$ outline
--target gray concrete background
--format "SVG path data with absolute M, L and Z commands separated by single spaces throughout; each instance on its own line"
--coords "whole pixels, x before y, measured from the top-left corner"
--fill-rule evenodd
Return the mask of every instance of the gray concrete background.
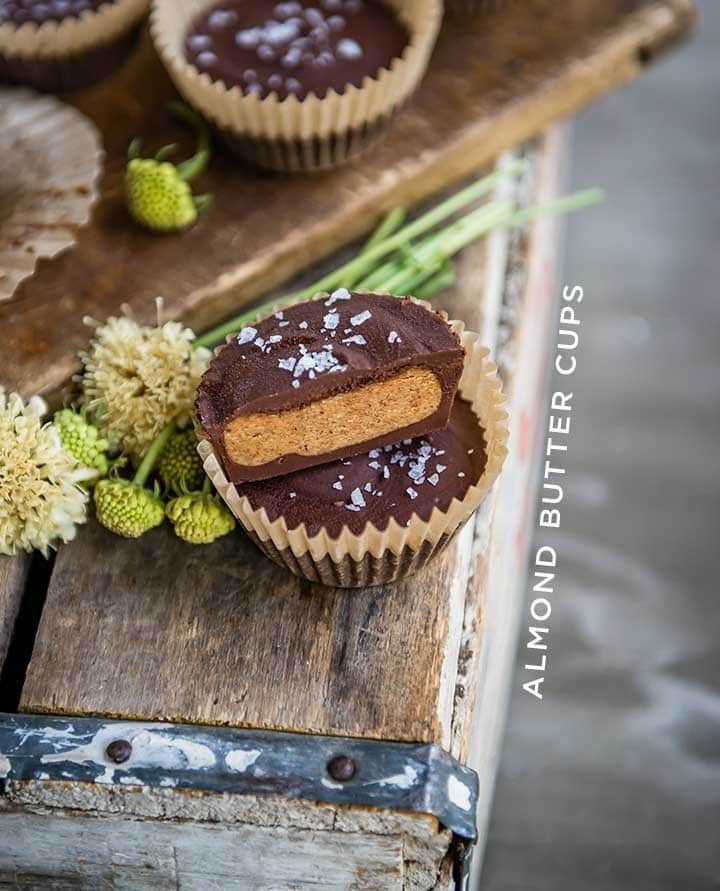
M 720 1 L 700 2 L 700 26 L 694 41 L 661 63 L 636 84 L 583 112 L 574 126 L 573 186 L 601 185 L 610 196 L 603 208 L 571 219 L 563 280 L 585 286 L 579 370 L 573 380 L 577 406 L 568 459 L 562 531 L 551 539 L 560 554 L 544 701 L 538 702 L 522 691 L 524 655 L 520 654 L 481 887 L 486 891 L 705 891 L 720 886 L 720 368 Z

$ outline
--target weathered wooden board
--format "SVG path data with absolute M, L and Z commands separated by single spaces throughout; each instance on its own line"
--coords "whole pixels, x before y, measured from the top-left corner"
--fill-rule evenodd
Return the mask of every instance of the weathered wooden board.
M 240 827 L 131 821 L 115 817 L 86 818 L 19 813 L 2 815 L 4 832 L 0 837 L 0 888 L 96 889 L 105 887 L 126 891 L 173 891 L 179 887 L 191 891 L 272 891 L 295 888 L 312 888 L 318 891 L 349 891 L 354 888 L 369 891 L 396 891 L 407 886 L 404 881 L 402 837 L 354 833 L 350 840 L 342 834 L 277 828 L 271 831 L 247 825 Z
M 28 574 L 30 565 L 30 556 L 23 554 L 16 557 L 0 557 L 0 673 L 6 657 Z
M 569 114 L 590 99 L 632 78 L 650 59 L 689 30 L 692 20 L 692 0 L 565 0 L 527 0 L 523 3 L 479 4 L 475 12 L 446 21 L 429 71 L 418 93 L 399 118 L 386 141 L 356 163 L 335 172 L 309 177 L 284 178 L 255 173 L 219 157 L 198 185 L 215 193 L 213 210 L 196 228 L 180 237 L 152 237 L 131 226 L 123 206 L 122 178 L 126 148 L 131 136 L 140 135 L 155 147 L 184 137 L 168 120 L 163 107 L 173 91 L 147 41 L 117 77 L 74 100 L 97 123 L 106 145 L 107 159 L 101 199 L 92 224 L 80 233 L 77 247 L 56 260 L 41 263 L 36 275 L 21 286 L 14 300 L 0 307 L 3 362 L 0 382 L 26 393 L 56 390 L 70 375 L 88 336 L 81 319 L 86 313 L 102 320 L 128 301 L 142 318 L 154 315 L 153 297 L 164 295 L 168 317 L 183 316 L 197 327 L 206 326 L 368 229 L 385 209 L 397 204 L 408 204 L 448 186 L 559 116 Z

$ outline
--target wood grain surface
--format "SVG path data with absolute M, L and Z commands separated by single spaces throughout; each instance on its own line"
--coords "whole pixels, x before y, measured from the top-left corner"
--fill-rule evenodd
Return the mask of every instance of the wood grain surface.
M 0 556 L 0 672 L 6 658 L 13 630 L 25 587 L 30 566 L 30 555 L 22 554 L 15 557 Z
M 149 149 L 177 139 L 188 149 L 187 137 L 166 118 L 165 103 L 174 94 L 147 39 L 128 64 L 111 80 L 76 98 L 74 103 L 94 120 L 103 135 L 107 156 L 101 199 L 91 226 L 81 231 L 77 247 L 58 259 L 41 263 L 35 276 L 20 287 L 14 300 L 0 308 L 3 361 L 0 382 L 25 394 L 54 391 L 69 378 L 88 335 L 81 318 L 87 314 L 102 320 L 128 302 L 142 319 L 154 316 L 154 296 L 165 296 L 167 317 L 184 317 L 198 328 L 210 324 L 370 228 L 384 210 L 396 204 L 408 204 L 448 186 L 554 119 L 570 113 L 594 97 L 630 79 L 661 50 L 684 34 L 692 23 L 692 0 L 565 0 L 527 0 L 523 3 L 479 4 L 480 10 L 446 21 L 429 70 L 418 93 L 396 121 L 387 139 L 353 165 L 327 174 L 290 178 L 257 173 L 219 156 L 197 187 L 215 193 L 214 206 L 198 226 L 182 236 L 150 236 L 132 226 L 124 209 L 122 179 L 126 147 L 132 136 L 143 136 Z

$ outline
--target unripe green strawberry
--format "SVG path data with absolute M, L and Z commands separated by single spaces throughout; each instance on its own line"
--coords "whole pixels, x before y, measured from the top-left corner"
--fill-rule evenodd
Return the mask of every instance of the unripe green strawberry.
M 152 492 L 128 480 L 116 479 L 103 479 L 94 488 L 94 498 L 97 520 L 110 531 L 127 538 L 138 538 L 150 529 L 159 525 L 163 522 L 165 512 L 162 500 Z
M 79 464 L 96 471 L 98 478 L 106 476 L 109 469 L 109 461 L 106 454 L 109 444 L 107 439 L 101 437 L 96 427 L 88 421 L 84 414 L 68 408 L 56 413 L 53 419 L 53 423 L 58 432 L 62 446 L 67 453 L 76 459 Z
M 216 497 L 210 494 L 195 493 L 181 496 L 171 501 L 166 508 L 166 514 L 172 523 L 177 536 L 191 544 L 207 544 L 235 529 L 235 519 Z
M 200 489 L 205 478 L 205 474 L 202 463 L 197 451 L 197 437 L 193 428 L 173 434 L 161 455 L 157 467 L 158 474 L 165 488 L 178 494 L 190 492 Z

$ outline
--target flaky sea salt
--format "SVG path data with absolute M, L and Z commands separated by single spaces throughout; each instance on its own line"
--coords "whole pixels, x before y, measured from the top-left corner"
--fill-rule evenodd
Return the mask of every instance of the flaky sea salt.
M 433 474 L 427 478 L 427 481 L 430 485 L 435 486 L 438 484 L 439 480 L 439 474 L 435 473 Z
M 400 344 L 401 340 L 397 332 L 393 330 L 389 333 L 388 338 L 388 343 L 393 344 L 397 342 Z
M 341 343 L 348 344 L 354 343 L 361 346 L 366 345 L 367 341 L 363 336 L 358 334 L 343 339 Z
M 257 329 L 253 327 L 248 326 L 241 329 L 237 336 L 237 343 L 241 345 L 248 343 L 254 340 L 257 334 Z
M 349 291 L 343 287 L 339 289 L 335 290 L 325 302 L 325 306 L 331 306 L 338 300 L 347 300 L 351 299 L 351 295 Z
M 339 321 L 339 313 L 335 311 L 331 311 L 326 314 L 323 319 L 324 327 L 329 330 L 333 330 L 337 328 Z
M 352 326 L 357 326 L 361 325 L 365 322 L 372 317 L 371 311 L 365 310 L 360 313 L 350 318 L 350 322 Z
M 350 495 L 350 499 L 353 505 L 361 508 L 366 506 L 366 502 L 360 488 L 355 488 Z
M 418 494 L 416 490 L 411 487 L 406 488 L 406 492 L 410 497 L 410 498 L 414 500 L 418 497 Z

